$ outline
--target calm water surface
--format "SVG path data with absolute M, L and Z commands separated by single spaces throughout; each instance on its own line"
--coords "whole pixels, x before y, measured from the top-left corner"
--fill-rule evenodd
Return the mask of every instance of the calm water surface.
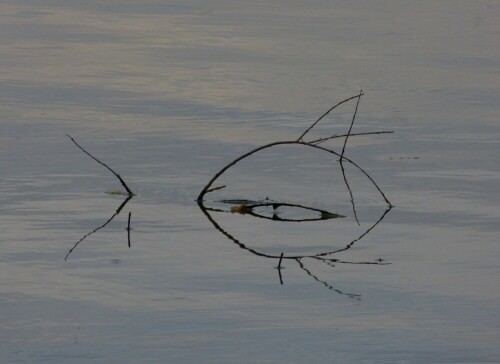
M 499 182 L 500 10 L 497 1 L 346 2 L 342 1 L 288 2 L 199 1 L 167 2 L 150 0 L 139 3 L 124 1 L 2 1 L 0 7 L 0 361 L 7 363 L 242 363 L 435 363 L 495 363 L 500 356 Z M 310 148 L 285 146 L 265 150 L 233 168 L 219 181 L 229 186 L 206 196 L 207 216 L 194 199 L 217 170 L 239 155 L 267 142 L 296 139 L 314 120 L 335 103 L 360 91 L 364 91 L 353 132 L 393 130 L 395 134 L 350 138 L 345 154 L 368 172 L 395 206 L 390 210 L 370 181 L 352 165 L 345 166 L 357 210 L 358 226 L 336 157 Z M 273 210 L 262 207 L 254 211 L 271 219 L 232 213 L 222 199 L 263 199 L 268 198 L 338 213 L 345 218 L 303 222 L 272 221 Z M 347 131 L 356 103 L 347 103 L 326 118 L 310 135 L 311 139 Z M 126 198 L 104 192 L 122 188 L 114 176 L 75 147 L 65 133 L 119 172 L 136 194 L 104 228 Z M 317 217 L 313 212 L 279 209 L 278 218 Z M 336 252 L 323 258 L 289 258 Z M 131 216 L 130 249 L 126 233 L 129 212 Z M 327 143 L 340 152 L 343 143 Z M 342 249 L 361 236 L 348 250 Z

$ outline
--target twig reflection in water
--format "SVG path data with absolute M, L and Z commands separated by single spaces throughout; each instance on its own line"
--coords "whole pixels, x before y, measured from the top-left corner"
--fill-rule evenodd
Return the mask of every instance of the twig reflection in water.
M 392 205 L 387 208 L 376 222 L 367 228 L 364 232 L 354 239 L 347 243 L 345 247 L 331 251 L 324 252 L 320 252 L 310 255 L 286 255 L 282 253 L 279 255 L 266 254 L 254 249 L 243 243 L 221 226 L 210 213 L 231 213 L 228 211 L 206 207 L 202 201 L 198 201 L 198 205 L 203 213 L 214 227 L 217 230 L 242 249 L 250 252 L 254 255 L 270 259 L 278 260 L 278 264 L 277 268 L 281 285 L 283 283 L 283 279 L 281 271 L 283 267 L 282 260 L 294 261 L 298 263 L 299 267 L 315 280 L 321 283 L 331 290 L 347 296 L 351 298 L 358 298 L 361 296 L 356 294 L 346 293 L 333 287 L 332 285 L 320 279 L 305 267 L 303 260 L 307 258 L 316 260 L 327 264 L 334 267 L 334 264 L 352 264 L 377 265 L 377 266 L 390 264 L 380 259 L 373 261 L 361 261 L 357 262 L 340 260 L 336 258 L 327 258 L 327 256 L 340 253 L 349 249 L 357 242 L 369 234 L 385 217 L 392 208 Z M 266 218 L 254 214 L 249 216 L 260 218 Z M 285 220 L 281 220 L 281 222 L 290 222 Z M 301 220 L 297 218 L 296 222 Z M 308 221 L 308 219 L 302 221 Z
M 352 160 L 345 156 L 345 150 L 349 137 L 392 133 L 392 131 L 381 131 L 358 133 L 351 133 L 360 101 L 363 91 L 358 95 L 348 98 L 334 105 L 303 132 L 297 140 L 278 141 L 261 146 L 240 156 L 228 164 L 215 174 L 198 195 L 197 202 L 201 210 L 216 229 L 240 247 L 258 256 L 279 260 L 277 268 L 281 285 L 283 281 L 281 272 L 283 260 L 296 261 L 301 269 L 314 279 L 334 291 L 352 298 L 359 298 L 359 295 L 344 292 L 335 288 L 312 273 L 310 269 L 306 268 L 303 261 L 306 258 L 315 259 L 331 266 L 335 264 L 359 264 L 382 265 L 389 264 L 384 262 L 380 259 L 375 262 L 358 262 L 342 261 L 335 258 L 325 258 L 326 256 L 336 254 L 349 249 L 358 241 L 364 237 L 376 226 L 380 223 L 393 206 L 378 185 L 367 172 Z M 295 145 L 309 147 L 327 152 L 338 157 L 345 185 L 350 195 L 350 199 L 356 222 L 360 225 L 356 210 L 353 193 L 348 182 L 343 164 L 344 160 L 362 172 L 378 191 L 387 205 L 387 208 L 378 220 L 355 239 L 351 241 L 343 248 L 332 251 L 319 253 L 311 255 L 286 255 L 283 251 L 280 256 L 265 254 L 250 248 L 241 242 L 221 227 L 210 214 L 209 211 L 216 212 L 227 212 L 219 209 L 209 208 L 204 205 L 204 196 L 208 193 L 223 189 L 227 186 L 212 187 L 213 183 L 230 168 L 244 159 L 262 150 L 281 145 Z M 344 216 L 324 210 L 295 203 L 279 202 L 266 199 L 267 200 L 254 202 L 246 200 L 238 206 L 231 208 L 230 212 L 250 215 L 255 218 L 268 219 L 278 222 L 299 222 L 325 220 L 343 218 Z M 347 134 L 324 137 L 307 142 L 303 139 L 310 130 L 336 107 L 353 99 L 357 100 L 355 111 Z M 118 178 L 120 182 L 127 192 L 127 198 L 110 218 L 103 224 L 84 236 L 70 249 L 65 258 L 66 261 L 69 256 L 83 240 L 106 226 L 115 218 L 134 195 L 121 176 L 107 165 L 95 157 L 78 144 L 72 137 L 68 135 L 74 144 L 86 154 L 105 167 Z M 289 207 L 298 208 L 319 213 L 319 217 L 315 218 L 291 219 L 284 219 L 274 213 L 271 217 L 260 214 L 254 210 L 258 207 L 269 207 L 270 205 L 275 210 L 281 207 Z M 319 145 L 330 140 L 345 137 L 341 153 Z M 130 236 L 130 225 L 131 213 L 129 212 L 127 229 L 128 246 L 131 247 Z M 225 200 L 220 201 L 230 203 L 231 201 Z
M 113 195 L 122 195 L 127 197 L 121 204 L 113 215 L 102 225 L 96 228 L 92 231 L 86 234 L 78 241 L 74 245 L 68 252 L 65 257 L 65 262 L 69 256 L 80 243 L 93 234 L 108 225 L 121 211 L 132 198 L 135 194 L 131 190 L 121 176 L 116 172 L 108 165 L 97 158 L 85 149 L 70 135 L 66 134 L 69 139 L 82 151 L 95 161 L 103 166 L 107 169 L 120 181 L 121 185 L 125 188 L 126 192 L 118 191 L 107 192 Z M 127 233 L 128 246 L 130 249 L 131 245 L 130 230 L 131 213 L 129 211 L 127 229 L 126 227 Z
M 281 272 L 283 259 L 297 262 L 300 268 L 317 281 L 323 284 L 328 288 L 340 294 L 344 294 L 352 298 L 359 298 L 359 295 L 342 292 L 326 282 L 320 279 L 305 267 L 303 260 L 307 258 L 315 259 L 333 266 L 333 263 L 383 265 L 387 264 L 380 259 L 374 262 L 350 262 L 324 257 L 350 249 L 355 243 L 364 237 L 376 226 L 381 222 L 393 206 L 377 183 L 365 170 L 352 160 L 345 156 L 346 147 L 349 137 L 392 133 L 392 131 L 382 131 L 359 133 L 352 133 L 353 127 L 362 93 L 362 89 L 359 94 L 348 98 L 338 103 L 329 109 L 305 130 L 297 139 L 273 142 L 256 148 L 238 157 L 226 165 L 212 177 L 199 194 L 197 200 L 200 209 L 216 229 L 241 248 L 246 250 L 258 256 L 280 260 L 277 267 L 281 285 L 283 281 Z M 318 149 L 334 155 L 339 158 L 342 175 L 349 195 L 352 208 L 356 222 L 360 226 L 353 193 L 348 181 L 343 163 L 347 162 L 355 167 L 373 184 L 387 205 L 386 209 L 377 221 L 356 238 L 347 243 L 345 247 L 334 251 L 322 252 L 311 255 L 286 255 L 282 252 L 280 256 L 265 254 L 249 247 L 237 239 L 217 223 L 209 212 L 214 212 L 218 213 L 223 212 L 239 213 L 257 218 L 267 219 L 279 222 L 299 222 L 325 220 L 340 218 L 345 216 L 319 209 L 294 203 L 278 202 L 267 199 L 262 201 L 238 200 L 221 200 L 222 203 L 238 203 L 228 211 L 205 206 L 204 198 L 206 194 L 226 188 L 226 185 L 212 187 L 215 181 L 229 169 L 245 159 L 260 151 L 283 145 L 292 145 L 303 146 Z M 357 100 L 355 110 L 347 134 L 318 138 L 311 141 L 305 141 L 304 137 L 326 116 L 337 107 L 353 99 Z M 272 206 L 274 210 L 283 206 L 299 208 L 320 213 L 319 218 L 285 219 L 274 213 L 270 216 L 261 215 L 254 209 L 265 206 Z M 340 154 L 333 149 L 318 145 L 337 138 L 345 138 Z
M 79 240 L 75 243 L 73 247 L 69 250 L 65 257 L 65 262 L 69 258 L 70 254 L 75 250 L 77 246 L 81 243 L 87 238 L 108 225 L 122 210 L 133 197 L 133 195 L 129 195 L 121 204 L 115 212 L 106 222 L 85 235 Z M 131 247 L 130 229 L 131 212 L 129 212 L 127 229 L 128 243 L 128 247 Z

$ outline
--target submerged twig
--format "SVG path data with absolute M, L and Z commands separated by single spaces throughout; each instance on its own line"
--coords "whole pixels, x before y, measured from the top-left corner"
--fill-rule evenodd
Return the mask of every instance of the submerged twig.
M 127 192 L 129 196 L 133 196 L 135 195 L 130 189 L 120 175 L 113 170 L 113 169 L 103 162 L 101 161 L 91 154 L 75 141 L 75 139 L 68 134 L 66 134 L 77 147 L 90 157 L 100 164 L 106 168 L 119 179 L 120 182 Z

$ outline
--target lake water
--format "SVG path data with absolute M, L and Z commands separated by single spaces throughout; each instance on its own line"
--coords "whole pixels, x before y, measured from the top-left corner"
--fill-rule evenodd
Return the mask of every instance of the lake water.
M 372 1 L 152 1 L 4 1 L 0 5 L 0 359 L 1 363 L 495 363 L 500 356 L 500 165 L 500 7 L 497 1 Z M 330 106 L 359 92 L 364 91 L 352 132 L 395 131 L 391 134 L 350 137 L 345 155 L 366 170 L 394 206 L 391 210 L 370 180 L 351 164 L 343 163 L 358 217 L 357 224 L 337 156 L 299 145 L 277 146 L 260 152 L 229 169 L 213 187 L 224 184 L 229 187 L 206 194 L 203 209 L 194 201 L 213 175 L 236 157 L 268 142 L 294 140 Z M 355 100 L 338 107 L 307 135 L 308 140 L 347 132 L 356 104 Z M 64 134 L 71 134 L 84 148 L 118 172 L 136 194 L 109 222 L 126 197 L 105 193 L 123 188 L 111 173 L 79 150 Z M 228 211 L 240 202 L 222 203 L 228 199 L 281 202 L 313 208 L 259 206 L 243 214 Z M 341 152 L 343 140 L 319 144 Z M 321 210 L 346 217 L 321 219 Z M 130 248 L 126 232 L 130 213 Z

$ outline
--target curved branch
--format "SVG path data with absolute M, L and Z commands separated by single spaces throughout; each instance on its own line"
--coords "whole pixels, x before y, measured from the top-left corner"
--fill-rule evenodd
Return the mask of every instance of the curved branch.
M 242 160 L 254 154 L 259 151 L 279 145 L 298 145 L 307 146 L 325 151 L 338 156 L 340 160 L 344 160 L 355 166 L 359 170 L 369 179 L 383 197 L 386 203 L 390 206 L 392 205 L 380 188 L 367 172 L 352 160 L 330 149 L 318 145 L 300 141 L 277 141 L 261 146 L 250 151 L 242 155 L 231 162 L 224 167 L 217 173 L 216 173 L 200 193 L 197 199 L 198 202 L 203 200 L 204 195 L 209 191 L 212 185 L 223 173 L 236 164 Z
M 324 261 L 330 261 L 341 262 L 336 259 L 329 259 L 324 257 L 348 250 L 357 242 L 363 238 L 375 228 L 385 217 L 392 208 L 393 207 L 388 207 L 377 221 L 360 235 L 348 243 L 347 243 L 345 247 L 332 251 L 325 252 L 309 255 L 290 255 L 281 257 L 280 255 L 266 254 L 249 247 L 232 235 L 219 225 L 219 224 L 211 215 L 209 211 L 216 212 L 226 212 L 222 210 L 212 209 L 205 207 L 202 200 L 197 201 L 197 202 L 200 209 L 205 216 L 214 227 L 217 230 L 242 249 L 246 250 L 257 256 L 278 259 L 294 259 L 311 258 Z M 375 263 L 381 265 L 383 264 L 377 263 Z
M 364 93 L 360 93 L 360 94 L 350 97 L 342 101 L 341 101 L 332 107 L 328 110 L 321 116 L 307 129 L 300 136 L 297 140 L 297 141 L 301 141 L 306 134 L 318 123 L 332 111 L 337 107 L 344 103 L 356 98 L 360 98 L 363 94 Z
M 127 192 L 129 196 L 133 196 L 135 195 L 129 188 L 125 182 L 119 174 L 117 173 L 110 167 L 106 164 L 95 157 L 86 150 L 75 141 L 75 139 L 68 134 L 66 134 L 77 147 L 90 157 L 100 164 L 106 168 L 119 179 L 120 182 Z
M 228 164 L 212 177 L 212 178 L 202 190 L 198 196 L 196 201 L 202 201 L 203 197 L 207 192 L 213 191 L 216 189 L 210 189 L 214 181 L 218 179 L 225 171 L 239 162 L 244 159 L 252 155 L 261 150 L 266 149 L 272 147 L 276 145 L 289 144 L 303 144 L 302 142 L 292 141 L 279 141 L 275 142 L 261 146 L 246 153 L 237 158 Z

